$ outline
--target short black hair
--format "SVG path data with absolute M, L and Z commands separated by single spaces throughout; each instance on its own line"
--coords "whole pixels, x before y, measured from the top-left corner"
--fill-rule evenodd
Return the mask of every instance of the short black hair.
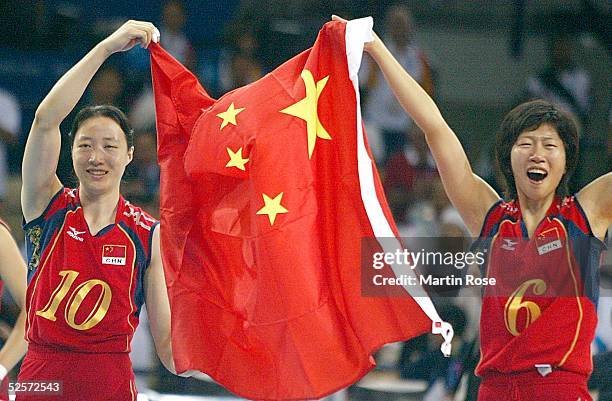
M 128 150 L 134 146 L 134 132 L 130 125 L 126 116 L 119 108 L 111 105 L 98 105 L 94 106 L 88 106 L 80 110 L 74 118 L 69 135 L 71 148 L 72 148 L 77 131 L 84 122 L 92 118 L 99 117 L 106 117 L 115 121 L 120 127 L 125 134 Z
M 517 195 L 515 180 L 511 165 L 511 151 L 514 144 L 521 133 L 534 130 L 544 124 L 548 124 L 556 130 L 564 145 L 566 156 L 566 170 L 556 191 L 557 195 L 564 196 L 568 195 L 568 183 L 577 165 L 578 159 L 579 143 L 578 130 L 575 118 L 572 114 L 547 101 L 538 99 L 526 102 L 517 106 L 506 115 L 502 122 L 496 138 L 496 157 L 497 167 L 504 180 L 505 194 L 508 199 L 515 199 Z

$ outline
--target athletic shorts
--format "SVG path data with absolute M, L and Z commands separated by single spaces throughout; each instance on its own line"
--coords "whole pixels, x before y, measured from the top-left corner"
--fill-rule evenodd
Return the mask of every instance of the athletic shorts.
M 41 394 L 33 391 L 17 393 L 16 401 L 108 401 L 135 401 L 137 392 L 134 380 L 134 375 L 128 353 L 82 353 L 62 351 L 30 344 L 19 373 L 18 382 L 23 384 L 41 382 L 47 382 L 54 386 L 59 383 L 60 393 Z M 50 385 L 45 384 L 48 390 Z
M 587 388 L 587 377 L 574 373 L 562 371 L 555 371 L 543 377 L 536 370 L 528 372 L 511 375 L 488 376 L 482 379 L 479 390 L 478 401 L 588 401 L 592 401 Z

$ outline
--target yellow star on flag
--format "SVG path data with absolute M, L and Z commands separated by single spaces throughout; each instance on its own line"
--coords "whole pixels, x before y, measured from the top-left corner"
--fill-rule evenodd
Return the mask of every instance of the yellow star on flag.
M 223 120 L 221 124 L 220 129 L 221 130 L 230 123 L 235 126 L 237 125 L 236 116 L 241 112 L 245 110 L 245 108 L 236 109 L 234 103 L 232 102 L 226 111 L 215 115 Z
M 288 114 L 306 121 L 307 130 L 308 150 L 309 159 L 311 158 L 317 138 L 325 139 L 329 140 L 331 137 L 322 125 L 319 119 L 317 110 L 318 100 L 329 78 L 329 75 L 315 83 L 313 76 L 309 70 L 306 69 L 301 72 L 301 77 L 304 82 L 306 90 L 306 97 L 301 100 L 282 110 L 281 113 Z
M 282 192 L 272 199 L 267 194 L 262 194 L 264 200 L 265 206 L 255 213 L 258 215 L 266 214 L 269 218 L 271 226 L 273 225 L 277 214 L 288 213 L 288 210 L 281 205 L 282 195 L 283 197 L 283 192 Z
M 246 171 L 245 166 L 245 165 L 249 160 L 247 157 L 246 159 L 242 157 L 242 151 L 243 147 L 239 148 L 237 152 L 233 152 L 230 148 L 226 148 L 227 151 L 230 158 L 228 162 L 225 167 L 229 168 L 231 167 L 235 167 L 243 171 Z

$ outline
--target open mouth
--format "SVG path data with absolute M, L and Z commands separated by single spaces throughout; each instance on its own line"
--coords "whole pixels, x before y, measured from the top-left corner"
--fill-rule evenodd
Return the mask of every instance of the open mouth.
M 543 180 L 547 177 L 548 173 L 546 171 L 539 169 L 529 169 L 527 173 L 528 178 L 533 181 L 538 182 L 542 181 Z

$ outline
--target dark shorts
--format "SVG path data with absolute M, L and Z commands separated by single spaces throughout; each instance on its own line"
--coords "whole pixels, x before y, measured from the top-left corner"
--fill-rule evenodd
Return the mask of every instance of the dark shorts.
M 510 375 L 489 376 L 482 379 L 479 390 L 478 401 L 593 401 L 587 389 L 587 377 L 582 375 L 563 371 L 555 371 L 544 377 L 535 371 Z
M 61 389 L 61 394 L 38 394 L 32 391 L 17 393 L 16 401 L 44 400 L 53 401 L 135 401 L 137 394 L 131 362 L 127 353 L 111 353 L 107 354 L 93 353 L 83 353 L 60 351 L 30 344 L 18 377 L 18 383 L 59 382 Z

